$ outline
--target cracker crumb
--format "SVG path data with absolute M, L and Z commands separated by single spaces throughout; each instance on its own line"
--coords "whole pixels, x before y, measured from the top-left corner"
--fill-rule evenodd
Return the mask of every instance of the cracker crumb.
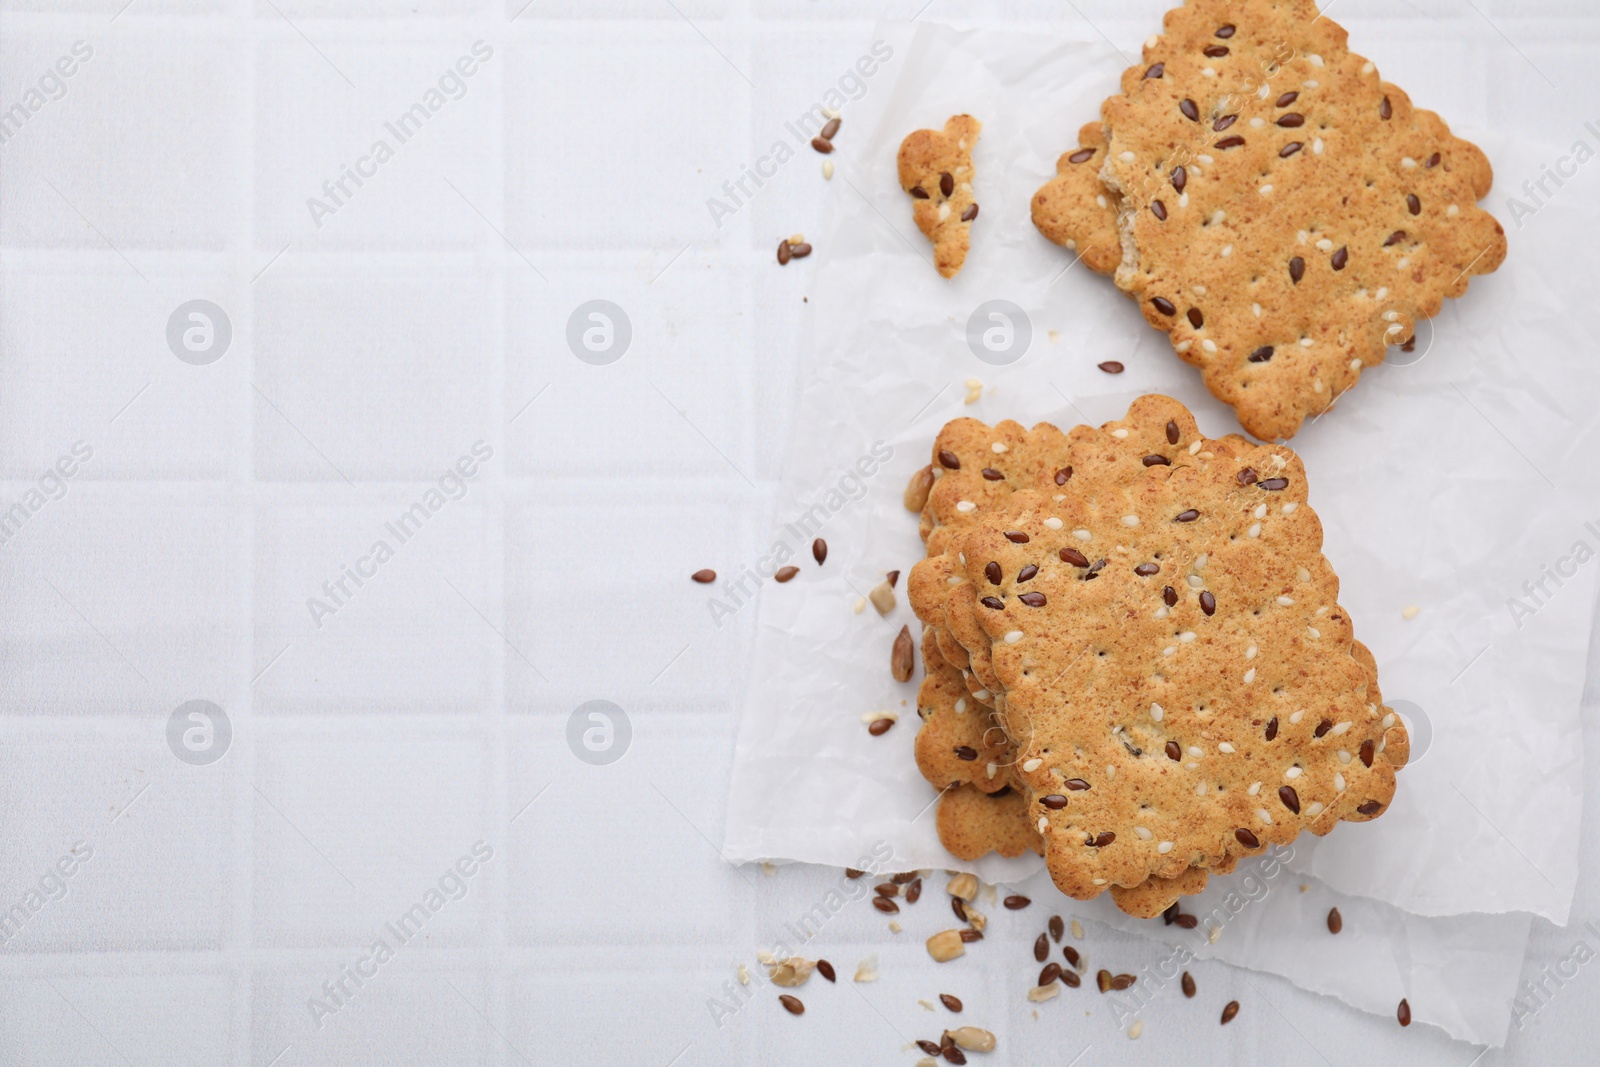
M 769 862 L 763 861 L 760 865 L 763 874 L 770 876 L 774 874 L 776 870 L 776 866 Z
M 1127 1036 L 1131 1039 L 1138 1039 L 1142 1033 L 1142 1021 L 1135 1019 L 1128 1029 Z
M 853 976 L 853 981 L 860 983 L 875 982 L 880 976 L 878 968 L 878 958 L 875 954 L 865 958 L 858 963 Z
M 738 967 L 737 972 L 738 979 L 742 985 L 748 986 L 750 983 L 750 973 L 746 965 L 741 963 Z
M 822 172 L 825 180 L 831 179 L 834 173 L 835 168 L 833 160 L 825 159 L 822 164 Z
M 1208 929 L 1207 938 L 1209 943 L 1215 944 L 1220 938 L 1222 931 L 1220 926 L 1213 925 Z
M 1052 981 L 1047 985 L 1034 987 L 1028 991 L 1027 996 L 1028 1000 L 1035 1003 L 1040 1003 L 1054 998 L 1060 993 L 1061 985 L 1059 981 Z
M 925 999 L 919 999 L 918 1004 L 925 1010 L 929 1012 L 933 1012 L 936 1010 L 933 1004 Z
M 891 932 L 897 934 L 902 932 L 903 928 L 898 921 L 890 921 L 888 925 Z
M 1049 329 L 1047 332 L 1047 336 L 1052 344 L 1059 344 L 1061 337 L 1061 332 L 1056 329 Z
M 1410 605 L 1402 610 L 1402 618 L 1408 621 L 1415 618 L 1421 610 L 1419 606 L 1415 605 Z
M 860 614 L 865 609 L 867 602 L 866 598 L 862 597 L 858 599 L 853 607 L 853 614 Z
M 1081 924 L 1076 918 L 1071 921 L 1071 930 L 1072 934 L 1075 939 L 1083 939 L 1084 935 L 1084 930 Z

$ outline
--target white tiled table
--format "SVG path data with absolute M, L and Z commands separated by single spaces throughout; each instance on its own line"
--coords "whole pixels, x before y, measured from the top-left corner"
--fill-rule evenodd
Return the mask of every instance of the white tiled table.
M 684 575 L 760 555 L 791 395 L 809 265 L 773 266 L 775 238 L 816 225 L 829 187 L 803 155 L 719 228 L 704 204 L 855 59 L 874 19 L 918 16 L 921 0 L 868 9 L 838 0 L 533 0 L 7 0 L 0 15 L 0 109 L 15 103 L 82 40 L 93 52 L 0 148 L 0 507 L 21 500 L 79 440 L 94 454 L 0 549 L 0 906 L 23 901 L 73 848 L 88 856 L 0 947 L 0 1064 L 911 1063 L 902 1043 L 945 1025 L 915 1002 L 957 992 L 969 1021 L 1001 1034 L 1001 1062 L 1408 1062 L 1467 1065 L 1480 1050 L 1217 964 L 1195 967 L 1202 996 L 1158 995 L 1134 1043 L 1087 991 L 1033 1010 L 1022 998 L 1045 905 L 1001 915 L 960 970 L 932 971 L 920 939 L 944 923 L 939 878 L 896 938 L 865 905 L 847 909 L 816 943 L 846 977 L 865 954 L 881 956 L 879 984 L 805 987 L 806 1016 L 784 1015 L 767 989 L 718 1025 L 707 1002 L 838 879 L 835 871 L 733 869 L 716 855 L 752 611 L 714 628 Z M 1579 0 L 1346 1 L 1335 10 L 1365 54 L 1459 124 L 1570 142 L 1594 97 L 1598 22 Z M 934 3 L 920 17 L 985 21 L 1134 45 L 1158 23 L 1160 3 Z M 319 228 L 306 204 L 481 39 L 493 56 Z M 1600 977 L 1584 966 L 1486 1063 L 1574 1062 L 1593 1046 Z M 493 457 L 319 627 L 307 606 L 481 440 Z M 317 1027 L 309 1003 L 481 840 L 492 853 L 423 927 Z M 172 709 L 193 698 L 224 706 L 234 733 L 225 758 L 199 767 L 176 759 L 164 736 Z M 623 360 L 592 367 L 566 349 L 567 316 L 594 297 L 625 308 L 634 336 Z M 568 714 L 592 698 L 625 707 L 633 732 L 626 759 L 590 767 L 568 750 Z M 224 308 L 234 340 L 215 364 L 191 367 L 167 349 L 168 316 L 195 296 Z M 1464 47 L 1508 65 L 1496 88 L 1404 77 L 1407 54 Z M 1095 963 L 1131 971 L 1158 953 L 1151 943 L 1093 928 L 1084 947 Z M 1536 924 L 1527 977 L 1599 935 Z M 1573 915 L 1600 920 L 1600 873 L 1588 864 Z M 1216 1010 L 1236 996 L 1246 1010 L 1223 1032 Z

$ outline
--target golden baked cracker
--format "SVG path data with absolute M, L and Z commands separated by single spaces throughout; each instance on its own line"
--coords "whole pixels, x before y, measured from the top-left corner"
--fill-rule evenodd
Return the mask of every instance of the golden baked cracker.
M 1117 224 L 1121 197 L 1105 188 L 1098 177 L 1105 158 L 1106 140 L 1101 122 L 1097 120 L 1081 127 L 1078 147 L 1061 155 L 1057 161 L 1057 174 L 1034 194 L 1031 211 L 1034 225 L 1048 240 L 1075 251 L 1086 266 L 1098 273 L 1111 275 L 1122 262 L 1122 248 Z
M 934 246 L 936 270 L 945 278 L 951 278 L 961 269 L 969 249 L 971 224 L 979 212 L 973 189 L 974 172 L 971 153 L 981 131 L 981 123 L 970 115 L 961 114 L 950 117 L 941 131 L 918 129 L 903 139 L 898 152 L 898 173 L 901 186 L 913 199 L 913 221 Z
M 1346 49 L 1346 33 L 1307 0 L 1193 0 L 1166 14 L 1163 34 L 1146 43 L 1143 63 L 1124 72 L 1121 94 L 1106 100 L 1101 111 L 1108 143 L 1100 180 L 1122 198 L 1120 287 L 1137 298 L 1147 321 L 1168 333 L 1178 355 L 1200 369 L 1210 392 L 1233 407 L 1246 430 L 1264 440 L 1288 438 L 1356 382 L 1362 369 L 1384 361 L 1387 346 L 1411 339 L 1417 319 L 1436 315 L 1445 296 L 1461 296 L 1473 275 L 1494 271 L 1507 252 L 1504 230 L 1476 201 L 1488 193 L 1492 168 L 1479 148 L 1452 135 L 1437 114 L 1414 108 L 1402 90 L 1381 80 L 1372 63 Z
M 918 689 L 917 710 L 921 721 L 913 748 L 919 771 L 930 784 L 941 789 L 956 783 L 966 783 L 991 794 L 1011 784 L 1010 773 L 999 774 L 997 761 L 1010 765 L 1010 743 L 1003 729 L 994 721 L 992 710 L 971 699 L 960 672 L 943 661 L 938 651 L 931 627 L 924 630 L 923 649 L 926 674 Z
M 1004 686 L 998 706 L 1009 732 L 1023 742 L 1018 774 L 1033 802 L 1053 879 L 1067 894 L 1088 899 L 1112 885 L 1134 888 L 1149 877 L 1176 878 L 1188 867 L 1220 867 L 1271 843 L 1287 843 L 1303 828 L 1325 834 L 1340 820 L 1368 820 L 1387 807 L 1405 751 L 1404 728 L 1369 693 L 1370 655 L 1353 643 L 1348 616 L 1337 603 L 1337 579 L 1320 553 L 1321 525 L 1305 501 L 1305 478 L 1297 457 L 1286 448 L 1193 437 L 1188 449 L 1168 444 L 1167 422 L 1194 424 L 1175 400 L 1145 396 L 1122 422 L 1072 431 L 1083 473 L 1115 471 L 1114 455 L 1129 448 L 1160 459 L 1096 481 L 1090 491 L 1063 494 L 1023 491 L 1011 496 L 1008 517 L 952 538 L 951 550 L 965 555 L 968 581 L 986 589 L 978 619 L 990 639 L 994 668 Z M 1016 578 L 1029 565 L 1039 569 L 1023 582 Z
M 1030 850 L 1038 854 L 1041 850 L 1040 836 L 1028 825 L 1026 797 L 1012 789 L 996 794 L 986 794 L 970 786 L 956 786 L 940 797 L 936 818 L 941 844 L 959 859 L 973 861 L 992 851 L 1010 859 Z

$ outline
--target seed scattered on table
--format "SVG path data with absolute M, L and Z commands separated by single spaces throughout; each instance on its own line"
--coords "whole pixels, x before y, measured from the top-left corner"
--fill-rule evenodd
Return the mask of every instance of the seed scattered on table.
M 1021 895 L 1009 895 L 1003 900 L 1004 907 L 1010 910 L 1019 910 L 1028 907 L 1031 903 L 1031 899 Z
M 1076 972 L 1069 970 L 1063 970 L 1060 975 L 1060 979 L 1068 986 L 1072 988 L 1079 988 L 1081 984 L 1081 978 Z
M 791 243 L 791 256 L 796 259 L 804 258 L 810 255 L 813 249 L 811 244 L 805 242 Z
M 874 720 L 868 727 L 870 735 L 876 737 L 882 736 L 890 730 L 895 724 L 895 720 L 887 717 L 883 717 Z
M 708 568 L 695 571 L 691 576 L 692 580 L 698 583 L 707 584 L 714 582 L 717 576 L 715 571 Z
M 895 914 L 899 912 L 899 906 L 892 900 L 882 896 L 874 896 L 873 901 L 874 907 L 881 912 L 888 914 Z
M 834 968 L 830 962 L 825 959 L 820 959 L 816 961 L 816 971 L 825 979 L 831 983 L 836 982 L 836 973 Z
M 1098 989 L 1102 993 L 1106 993 L 1111 989 L 1112 983 L 1112 976 L 1109 970 L 1102 969 L 1097 972 L 1096 979 Z
M 797 1016 L 803 1014 L 805 1009 L 803 1004 L 798 997 L 788 994 L 781 994 L 779 999 L 785 1009 L 790 1013 Z
M 907 626 L 903 626 L 894 641 L 891 652 L 891 673 L 896 681 L 905 682 L 910 680 L 913 672 L 915 659 L 914 644 Z
M 1192 914 L 1180 913 L 1174 919 L 1174 923 L 1184 929 L 1193 929 L 1197 927 L 1198 923 L 1198 918 Z
M 1330 933 L 1336 935 L 1340 933 L 1342 929 L 1342 917 L 1336 906 L 1329 911 L 1327 918 L 1327 927 Z
M 1113 977 L 1111 984 L 1111 988 L 1116 991 L 1123 991 L 1132 987 L 1136 981 L 1136 976 L 1129 974 L 1120 974 Z
M 887 580 L 876 585 L 868 594 L 868 599 L 881 616 L 887 616 L 896 607 L 896 599 L 892 586 Z
M 812 547 L 812 553 L 814 558 L 818 565 L 822 565 L 827 557 L 828 547 L 826 541 L 819 537 L 814 540 Z
M 830 154 L 835 148 L 829 140 L 820 136 L 812 138 L 810 143 L 814 150 L 823 154 Z
M 1195 981 L 1189 972 L 1185 971 L 1182 976 L 1181 983 L 1182 990 L 1186 998 L 1194 998 L 1196 991 Z
M 1402 998 L 1398 1005 L 1397 1014 L 1397 1020 L 1402 1027 L 1406 1027 L 1410 1025 L 1411 1021 L 1411 1010 L 1407 999 Z
M 1063 956 L 1074 969 L 1081 969 L 1081 958 L 1079 953 L 1074 946 L 1068 945 L 1063 947 Z
M 1049 954 L 1049 942 L 1046 934 L 1041 933 L 1038 937 L 1033 947 L 1033 954 L 1036 961 L 1042 963 L 1046 960 Z
M 905 894 L 905 898 L 908 903 L 915 903 L 919 900 L 922 889 L 922 879 L 916 878 L 906 887 Z
M 963 1004 L 961 1000 L 952 994 L 942 993 L 938 995 L 940 1002 L 951 1012 L 958 1013 L 963 1010 Z
M 1123 373 L 1125 369 L 1124 364 L 1118 361 L 1104 361 L 1097 365 L 1100 370 L 1109 374 L 1118 374 Z
M 774 575 L 775 580 L 780 583 L 785 583 L 793 579 L 799 572 L 799 568 L 795 566 L 791 565 L 780 568 Z
M 788 240 L 784 239 L 779 242 L 777 250 L 777 260 L 780 266 L 785 265 L 792 259 L 792 249 Z
M 964 954 L 965 950 L 964 945 L 968 940 L 965 935 L 976 931 L 945 930 L 929 937 L 926 942 L 926 948 L 932 958 L 939 962 L 947 962 Z
M 1062 974 L 1062 969 L 1059 963 L 1053 961 L 1046 964 L 1040 973 L 1038 980 L 1036 984 L 1040 986 L 1048 985 L 1052 982 L 1058 980 Z
M 1238 1001 L 1234 1000 L 1229 1002 L 1224 1008 L 1221 1015 L 1220 1024 L 1225 1025 L 1232 1021 L 1238 1014 L 1240 1006 Z
M 898 884 L 892 882 L 881 884 L 875 887 L 875 894 L 881 897 L 895 897 L 899 895 L 900 889 Z
M 853 880 L 863 877 L 865 873 L 864 871 L 852 868 L 845 868 L 846 877 Z

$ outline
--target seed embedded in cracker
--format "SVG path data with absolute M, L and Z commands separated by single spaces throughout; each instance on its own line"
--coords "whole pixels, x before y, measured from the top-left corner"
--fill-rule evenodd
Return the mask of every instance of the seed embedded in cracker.
M 969 249 L 971 224 L 977 216 L 973 187 L 972 151 L 981 130 L 981 123 L 970 115 L 953 115 L 940 130 L 922 129 L 914 131 L 901 142 L 897 159 L 900 185 L 912 197 L 914 222 L 934 246 L 934 264 L 940 275 L 949 279 L 960 271 Z

